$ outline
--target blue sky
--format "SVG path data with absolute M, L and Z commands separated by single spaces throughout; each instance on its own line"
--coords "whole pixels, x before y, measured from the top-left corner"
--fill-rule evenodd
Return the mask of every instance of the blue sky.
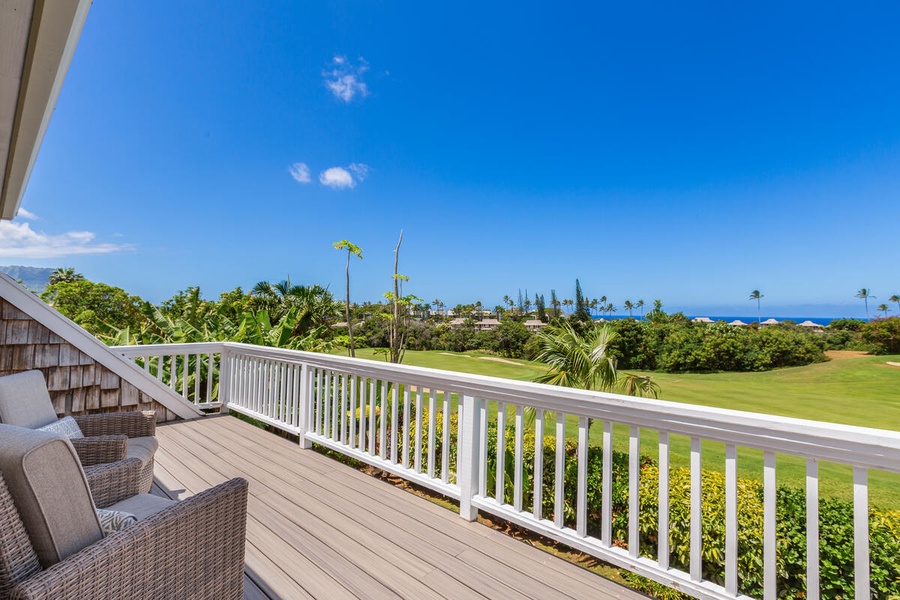
M 400 271 L 411 278 L 406 290 L 428 300 L 495 303 L 519 290 L 571 297 L 578 277 L 588 297 L 606 296 L 615 303 L 662 298 L 665 308 L 696 314 L 754 314 L 750 290 L 763 290 L 765 313 L 800 316 L 863 315 L 856 290 L 869 287 L 881 302 L 900 291 L 900 37 L 896 33 L 900 7 L 893 3 L 655 3 L 517 3 L 514 8 L 476 3 L 306 2 L 94 1 L 22 205 L 28 215 L 0 225 L 0 263 L 69 267 L 157 302 L 193 284 L 208 297 L 265 279 L 324 284 L 342 294 L 344 259 L 331 245 L 344 237 L 362 246 L 365 260 L 352 264 L 354 300 L 376 300 L 389 288 L 394 246 L 403 229 Z

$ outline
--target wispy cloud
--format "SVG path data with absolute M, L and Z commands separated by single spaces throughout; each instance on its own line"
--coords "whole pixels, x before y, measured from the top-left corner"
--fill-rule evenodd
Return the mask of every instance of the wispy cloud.
M 16 217 L 31 220 L 37 220 L 38 216 L 35 214 L 22 207 L 20 207 L 17 213 Z
M 289 171 L 294 180 L 302 184 L 307 184 L 311 182 L 311 173 L 307 163 L 295 163 L 289 167 Z
M 321 184 L 334 189 L 351 189 L 368 176 L 370 169 L 367 165 L 360 163 L 353 163 L 346 168 L 340 167 L 332 167 L 320 173 L 319 180 Z
M 17 223 L 6 221 L 0 221 L 0 258 L 30 258 L 34 259 L 55 258 L 78 255 L 119 253 L 133 250 L 135 246 L 128 244 L 94 243 L 96 235 L 92 232 L 84 231 L 73 231 L 54 235 L 32 230 L 29 223 Z
M 368 176 L 370 169 L 368 166 L 362 163 L 353 163 L 348 166 L 348 168 L 355 176 L 357 181 L 363 181 Z
M 356 97 L 364 97 L 368 95 L 368 86 L 362 81 L 362 77 L 369 69 L 368 63 L 363 57 L 359 57 L 359 65 L 354 65 L 344 56 L 333 56 L 331 68 L 322 72 L 326 86 L 336 98 L 346 103 L 350 102 Z

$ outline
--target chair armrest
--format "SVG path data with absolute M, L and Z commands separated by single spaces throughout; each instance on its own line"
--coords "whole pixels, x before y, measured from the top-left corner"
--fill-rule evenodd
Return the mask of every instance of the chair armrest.
M 156 421 L 155 412 L 151 411 L 143 412 L 137 411 L 125 412 L 94 414 L 75 416 L 74 418 L 85 436 L 90 437 L 94 436 L 123 434 L 129 437 L 155 436 Z
M 86 467 L 84 470 L 96 508 L 105 508 L 114 504 L 119 501 L 142 493 L 141 479 L 142 461 L 138 458 L 130 458 L 125 460 L 94 466 Z
M 247 496 L 248 483 L 242 479 L 232 479 L 163 510 L 138 524 L 113 534 L 20 583 L 13 589 L 10 597 L 21 600 L 50 598 L 75 600 L 88 597 L 101 599 L 142 598 L 242 599 Z
M 70 439 L 73 446 L 81 462 L 84 467 L 119 461 L 127 458 L 128 437 L 124 435 L 103 435 L 99 436 Z

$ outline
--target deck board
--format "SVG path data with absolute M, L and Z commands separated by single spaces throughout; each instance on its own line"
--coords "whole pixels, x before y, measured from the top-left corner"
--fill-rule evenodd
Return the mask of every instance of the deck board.
M 156 464 L 154 492 L 181 499 L 237 475 L 250 481 L 246 562 L 245 598 L 396 598 L 423 599 L 506 598 L 527 600 L 549 598 L 637 599 L 646 597 L 478 523 L 465 522 L 455 513 L 313 451 L 303 450 L 296 444 L 227 415 L 168 424 L 156 429 L 160 444 Z

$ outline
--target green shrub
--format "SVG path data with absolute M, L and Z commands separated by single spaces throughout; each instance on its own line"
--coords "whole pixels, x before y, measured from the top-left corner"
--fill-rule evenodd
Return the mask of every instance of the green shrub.
M 820 497 L 820 588 L 822 598 L 852 599 L 854 587 L 853 506 L 851 501 Z M 806 491 L 780 485 L 776 491 L 776 566 L 778 598 L 806 598 Z M 757 480 L 737 479 L 737 491 L 739 592 L 752 597 L 763 597 L 763 485 Z M 900 511 L 883 511 L 873 507 L 869 509 L 871 589 L 873 598 L 889 598 L 900 593 Z M 702 470 L 702 554 L 703 578 L 724 586 L 725 568 L 725 477 L 722 472 Z M 689 571 L 690 549 L 690 468 L 672 468 L 669 477 L 669 528 L 670 566 Z M 656 559 L 658 546 L 658 468 L 652 459 L 643 455 L 640 460 L 639 511 L 640 554 Z M 616 547 L 628 547 L 628 454 L 613 451 L 611 504 L 612 542 Z M 602 518 L 602 447 L 590 445 L 588 453 L 586 514 L 588 535 L 600 538 Z M 565 441 L 563 522 L 566 527 L 576 527 L 577 489 L 577 443 L 569 438 Z M 543 437 L 542 518 L 554 520 L 556 437 Z M 530 512 L 533 505 L 535 434 L 523 434 L 522 508 Z M 515 455 L 514 418 L 507 419 L 502 503 L 513 504 Z M 487 492 L 490 497 L 495 493 L 497 433 L 496 423 L 488 424 Z M 455 481 L 457 420 L 455 410 L 451 416 L 450 481 Z M 436 477 L 441 474 L 442 417 L 438 414 L 435 443 Z M 427 465 L 427 436 L 422 437 L 422 465 Z M 427 422 L 427 411 L 423 409 L 423 424 Z M 411 430 L 409 444 L 415 439 Z
M 853 507 L 850 501 L 821 498 L 819 507 L 820 521 L 820 586 L 822 598 L 853 598 Z M 779 598 L 806 598 L 806 504 L 804 491 L 780 485 L 776 491 L 776 549 Z M 738 479 L 738 567 L 740 592 L 753 597 L 763 597 L 763 485 L 757 480 Z M 871 508 L 869 513 L 872 598 L 888 598 L 900 592 L 900 512 Z M 703 548 L 703 578 L 724 586 L 725 566 L 725 476 L 721 472 L 704 470 L 702 474 Z M 671 566 L 685 571 L 689 569 L 690 545 L 690 468 L 670 469 L 670 517 L 669 540 Z M 640 554 L 656 559 L 658 545 L 658 468 L 650 458 L 642 456 L 640 475 Z M 614 451 L 612 470 L 612 523 L 613 545 L 625 548 L 628 537 L 628 455 Z M 602 514 L 602 447 L 590 446 L 588 453 L 587 490 L 587 534 L 599 538 Z M 566 439 L 564 523 L 568 527 L 575 528 L 577 492 L 577 444 Z M 555 437 L 546 435 L 544 441 L 542 517 L 554 519 Z M 525 435 L 523 442 L 523 510 L 530 511 L 533 503 L 532 484 L 535 448 L 533 435 Z M 513 503 L 514 440 L 511 426 L 506 435 L 504 502 Z M 496 427 L 489 428 L 488 459 L 488 494 L 493 496 L 496 467 Z
M 896 317 L 877 319 L 862 326 L 861 331 L 861 338 L 863 342 L 871 346 L 873 351 L 877 354 L 896 354 L 900 353 L 900 318 Z
M 853 506 L 851 501 L 821 498 L 819 505 L 820 527 L 820 590 L 823 598 L 852 598 L 854 589 Z M 781 486 L 776 489 L 776 569 L 779 598 L 804 598 L 806 587 L 806 502 L 804 490 Z M 763 597 L 763 485 L 756 480 L 738 479 L 738 556 L 739 592 L 753 597 Z M 900 565 L 896 559 L 900 550 L 900 511 L 882 511 L 872 507 L 869 512 L 872 598 L 887 598 L 900 593 Z M 725 505 L 725 478 L 724 473 L 704 470 L 702 474 L 703 520 L 703 577 L 724 585 Z M 690 533 L 690 468 L 677 468 L 670 471 L 670 534 L 671 566 L 684 570 L 689 569 Z M 640 527 L 642 538 L 641 552 L 656 557 L 658 537 L 658 469 L 654 464 L 642 468 L 640 491 L 641 500 Z

